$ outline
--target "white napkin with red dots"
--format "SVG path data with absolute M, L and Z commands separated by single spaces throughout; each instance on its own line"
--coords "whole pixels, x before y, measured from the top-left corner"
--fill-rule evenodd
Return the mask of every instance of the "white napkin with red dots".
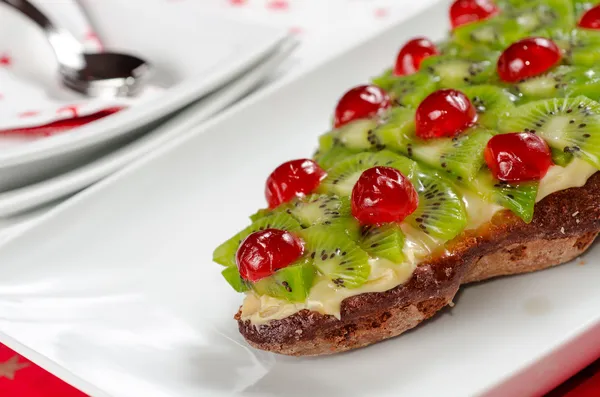
M 70 129 L 116 112 L 124 108 L 136 105 L 158 94 L 161 89 L 150 87 L 138 98 L 108 100 L 86 98 L 62 86 L 57 75 L 57 67 L 52 51 L 40 29 L 8 6 L 0 4 L 0 101 L 0 133 L 38 134 L 45 135 Z M 431 4 L 433 0 L 330 0 L 202 0 L 201 5 L 209 11 L 244 20 L 287 28 L 296 33 L 303 43 L 295 55 L 292 70 L 299 70 L 328 57 L 330 53 L 352 45 L 390 21 L 404 19 Z M 102 50 L 101 40 L 86 22 L 79 4 L 74 0 L 31 0 L 57 23 L 66 28 L 90 50 Z M 193 0 L 163 0 L 175 6 L 179 3 Z M 101 0 L 80 0 L 84 6 L 88 2 Z M 129 0 L 139 2 L 143 8 L 144 0 Z

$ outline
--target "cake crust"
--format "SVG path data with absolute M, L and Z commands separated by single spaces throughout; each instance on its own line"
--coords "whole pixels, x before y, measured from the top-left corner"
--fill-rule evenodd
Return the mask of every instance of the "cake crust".
M 241 311 L 235 315 L 241 333 L 249 343 L 256 348 L 286 355 L 301 356 L 325 355 L 362 347 L 399 335 L 429 318 L 450 303 L 461 285 L 500 276 L 537 271 L 570 261 L 587 250 L 600 230 L 600 172 L 596 172 L 583 187 L 568 189 L 553 193 L 536 204 L 533 220 L 528 224 L 506 210 L 500 212 L 487 224 L 477 230 L 464 233 L 449 244 L 446 251 L 419 264 L 409 281 L 385 292 L 360 294 L 343 300 L 341 308 L 341 319 L 307 310 L 303 310 L 283 319 L 256 326 L 241 319 Z

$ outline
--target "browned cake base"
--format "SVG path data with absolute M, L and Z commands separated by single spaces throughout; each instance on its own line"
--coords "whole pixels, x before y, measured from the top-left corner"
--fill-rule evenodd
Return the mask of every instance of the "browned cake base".
M 436 257 L 419 265 L 409 282 L 385 292 L 360 294 L 346 299 L 342 302 L 341 321 L 334 317 L 304 310 L 289 317 L 256 327 L 248 322 L 241 321 L 239 311 L 236 317 L 241 333 L 253 347 L 278 353 L 297 356 L 331 354 L 365 346 L 400 334 L 432 316 L 451 301 L 461 284 L 488 279 L 492 277 L 530 272 L 543 269 L 569 261 L 583 253 L 591 244 L 600 230 L 600 173 L 595 173 L 584 187 L 564 190 L 550 195 L 536 205 L 534 219 L 530 224 L 526 224 L 506 210 L 499 214 L 487 225 L 474 233 L 461 236 L 451 243 L 448 254 Z

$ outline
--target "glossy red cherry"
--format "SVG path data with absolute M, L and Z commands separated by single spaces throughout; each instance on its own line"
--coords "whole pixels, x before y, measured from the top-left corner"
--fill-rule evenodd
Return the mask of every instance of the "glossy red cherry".
M 296 197 L 302 197 L 311 193 L 316 189 L 327 174 L 319 165 L 312 160 L 308 159 L 299 159 L 284 163 L 279 166 L 271 173 L 266 182 L 265 193 L 269 208 L 273 209 L 277 207 L 281 204 L 289 201 Z
M 600 5 L 597 5 L 584 13 L 579 22 L 577 26 L 588 29 L 600 29 Z
M 373 85 L 362 85 L 354 88 L 345 93 L 339 101 L 335 110 L 335 128 L 338 128 L 354 120 L 372 117 L 380 113 L 391 106 L 391 101 L 389 96 L 384 90 L 377 86 Z
M 549 147 L 543 139 L 532 133 L 510 133 L 493 136 L 489 141 L 484 152 L 485 160 L 495 178 L 502 181 L 511 182 L 519 182 L 537 180 L 542 179 L 546 174 L 549 168 L 553 164 Z
M 439 53 L 434 43 L 428 39 L 423 37 L 418 37 L 407 42 L 400 50 L 395 64 L 394 73 L 397 76 L 403 76 L 412 74 L 418 71 L 421 63 L 426 58 Z
M 434 92 L 425 98 L 417 108 L 415 117 L 416 127 L 416 135 L 423 139 L 428 139 L 440 137 L 454 137 L 472 125 L 477 121 L 477 111 L 466 95 L 459 91 L 451 89 L 442 89 Z
M 457 0 L 450 6 L 450 19 L 452 28 L 456 28 L 462 25 L 486 19 L 497 14 L 499 11 L 498 7 L 490 0 Z
M 304 251 L 304 244 L 302 240 L 290 233 L 286 231 L 278 229 L 266 229 L 251 234 L 244 240 L 238 249 L 236 255 L 236 261 L 241 277 L 246 280 L 254 282 L 271 275 L 277 270 L 286 267 L 294 262 L 301 257 Z
M 500 78 L 506 82 L 518 82 L 525 79 L 545 73 L 559 62 L 561 58 L 561 53 L 559 47 L 550 39 L 538 37 L 530 37 L 516 42 L 509 46 L 500 56 L 497 62 L 497 71 Z
M 363 225 L 369 225 L 393 222 L 401 222 L 408 216 L 415 211 L 418 205 L 418 195 L 412 184 L 401 172 L 394 168 L 379 166 L 368 169 L 361 174 L 352 191 L 351 202 L 352 215 Z

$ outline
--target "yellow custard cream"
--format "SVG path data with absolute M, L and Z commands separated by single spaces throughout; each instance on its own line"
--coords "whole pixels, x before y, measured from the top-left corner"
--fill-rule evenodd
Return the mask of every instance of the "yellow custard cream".
M 404 250 L 406 261 L 401 264 L 395 264 L 387 260 L 379 259 L 370 259 L 371 273 L 367 282 L 359 288 L 353 289 L 340 288 L 336 286 L 325 277 L 319 276 L 306 301 L 299 303 L 292 303 L 265 295 L 259 296 L 253 292 L 248 293 L 242 306 L 242 320 L 249 320 L 256 325 L 264 324 L 270 321 L 287 317 L 303 309 L 307 309 L 324 314 L 328 314 L 340 317 L 341 302 L 348 297 L 369 292 L 382 292 L 393 288 L 407 281 L 420 261 L 430 255 L 442 243 L 424 233 L 404 223 L 402 227 L 406 236 Z M 589 177 L 598 170 L 582 160 L 575 159 L 565 167 L 555 166 L 551 167 L 546 175 L 540 182 L 536 202 L 552 193 L 572 187 L 580 187 L 584 185 Z M 472 192 L 461 192 L 469 220 L 467 228 L 473 229 L 489 221 L 492 217 L 501 207 L 485 201 Z

